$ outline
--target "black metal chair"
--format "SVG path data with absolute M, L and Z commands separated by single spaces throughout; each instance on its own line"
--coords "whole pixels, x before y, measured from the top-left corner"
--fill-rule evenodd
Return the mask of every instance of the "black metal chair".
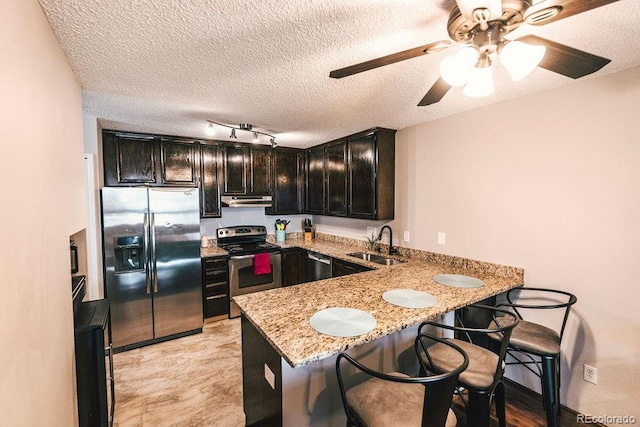
M 519 319 L 523 319 L 521 311 L 530 310 L 564 310 L 561 325 L 558 331 L 539 324 L 523 320 L 514 329 L 510 338 L 507 352 L 510 357 L 507 361 L 507 365 L 521 364 L 540 378 L 544 406 L 549 427 L 557 427 L 560 410 L 560 347 L 566 324 L 571 307 L 578 301 L 575 295 L 563 291 L 544 288 L 530 288 L 526 287 L 513 289 L 506 294 L 508 303 L 503 303 L 498 306 L 512 308 Z M 491 336 L 496 341 L 501 337 Z M 534 365 L 537 369 L 532 369 L 530 365 Z
M 421 360 L 431 360 L 430 350 L 437 345 L 446 347 L 452 356 L 450 367 L 437 373 L 428 372 L 427 366 L 423 366 L 426 374 L 420 377 L 412 377 L 398 372 L 380 373 L 363 365 L 345 353 L 339 354 L 336 361 L 336 368 L 341 396 L 347 418 L 347 426 L 358 426 L 379 427 L 394 426 L 455 427 L 457 422 L 455 415 L 450 409 L 455 385 L 459 375 L 469 365 L 469 358 L 460 347 L 443 339 L 421 333 L 416 339 L 414 345 L 416 353 L 421 355 Z M 347 362 L 356 369 L 347 377 L 343 371 L 346 367 L 343 361 Z M 363 378 L 367 380 L 347 388 L 344 382 L 352 382 L 356 379 L 362 380 Z
M 507 344 L 513 328 L 517 326 L 520 320 L 514 314 L 509 311 L 490 306 L 476 304 L 464 309 L 474 311 L 475 318 L 485 319 L 479 327 L 476 321 L 473 327 L 465 327 L 465 319 L 460 318 L 457 311 L 455 325 L 451 325 L 430 321 L 422 323 L 418 330 L 419 335 L 427 326 L 443 330 L 449 330 L 454 332 L 454 338 L 448 338 L 447 342 L 455 344 L 464 350 L 469 358 L 469 367 L 458 377 L 458 385 L 466 390 L 468 402 L 463 399 L 466 408 L 467 418 L 467 425 L 477 427 L 489 426 L 491 401 L 494 394 L 497 415 L 500 427 L 506 426 L 505 402 L 505 395 L 503 379 L 504 369 L 504 361 L 507 349 Z M 435 345 L 430 353 L 431 359 L 422 363 L 437 369 L 447 369 L 451 363 L 450 351 L 447 347 Z M 496 334 L 504 338 L 504 342 L 494 342 L 486 337 L 492 334 Z M 498 318 L 503 319 L 503 325 L 497 325 L 493 322 Z

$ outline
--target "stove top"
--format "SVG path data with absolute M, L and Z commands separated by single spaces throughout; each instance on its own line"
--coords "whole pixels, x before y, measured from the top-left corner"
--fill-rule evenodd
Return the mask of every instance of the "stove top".
M 239 255 L 252 254 L 266 252 L 276 252 L 281 250 L 280 246 L 265 241 L 267 236 L 266 227 L 262 226 L 234 226 L 232 227 L 219 228 L 216 230 L 217 240 L 217 246 L 229 252 L 230 255 Z

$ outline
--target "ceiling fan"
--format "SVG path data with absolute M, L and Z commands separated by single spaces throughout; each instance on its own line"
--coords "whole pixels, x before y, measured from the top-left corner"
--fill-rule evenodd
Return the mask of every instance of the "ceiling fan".
M 443 40 L 332 71 L 329 77 L 337 79 L 426 54 L 430 54 L 458 45 L 466 45 L 463 49 L 440 63 L 440 76 L 417 106 L 425 106 L 439 102 L 452 86 L 464 86 L 463 93 L 469 96 L 484 96 L 493 93 L 492 62 L 499 60 L 514 80 L 520 80 L 538 66 L 575 79 L 596 72 L 609 63 L 609 59 L 594 55 L 556 42 L 532 35 L 528 35 L 510 41 L 505 36 L 523 24 L 540 26 L 614 2 L 618 0 L 508 0 L 456 0 L 457 4 L 450 13 L 447 28 L 451 40 Z

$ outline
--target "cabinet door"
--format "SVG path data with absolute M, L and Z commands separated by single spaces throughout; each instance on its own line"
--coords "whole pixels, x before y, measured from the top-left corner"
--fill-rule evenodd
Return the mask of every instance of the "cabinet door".
M 302 212 L 302 177 L 304 165 L 301 161 L 303 159 L 299 150 L 283 149 L 276 148 L 274 152 L 274 168 L 273 208 L 267 213 L 272 214 L 294 214 Z
M 249 148 L 249 164 L 250 178 L 249 193 L 257 195 L 267 195 L 271 194 L 271 170 L 272 148 L 268 147 L 254 147 Z
M 242 145 L 232 146 L 229 145 L 222 148 L 223 165 L 223 194 L 228 195 L 245 195 L 247 192 L 247 167 L 248 151 L 247 147 Z
M 306 196 L 306 208 L 307 212 L 315 214 L 324 214 L 324 196 L 325 192 L 324 165 L 324 146 L 310 149 L 307 154 L 307 173 Z
M 201 217 L 206 218 L 217 217 L 221 216 L 219 187 L 218 176 L 218 145 L 202 144 L 200 146 L 201 188 Z
M 343 216 L 347 216 L 347 144 L 345 139 L 340 141 L 327 145 L 325 152 L 325 166 L 326 188 L 326 213 L 330 215 Z
M 156 147 L 153 136 L 117 134 L 108 132 L 103 132 L 103 147 L 105 182 L 105 186 L 156 184 Z
M 282 251 L 282 287 L 290 286 L 306 282 L 307 270 L 307 251 L 300 248 L 287 248 Z
M 349 159 L 348 163 L 349 175 L 348 186 L 349 184 L 348 193 L 349 197 L 348 210 L 349 217 L 366 218 L 376 218 L 376 182 L 375 178 L 376 172 L 376 160 L 375 135 L 370 135 L 363 137 L 350 139 L 348 145 L 348 153 Z
M 196 166 L 195 145 L 191 142 L 182 142 L 167 140 L 161 140 L 162 185 L 196 186 Z

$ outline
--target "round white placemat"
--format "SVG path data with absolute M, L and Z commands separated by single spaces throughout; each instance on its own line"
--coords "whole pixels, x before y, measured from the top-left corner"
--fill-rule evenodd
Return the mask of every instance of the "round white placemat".
M 394 289 L 383 293 L 382 298 L 389 303 L 402 307 L 409 308 L 425 308 L 433 306 L 437 304 L 437 298 L 426 292 L 409 289 Z
M 469 276 L 457 274 L 441 274 L 433 277 L 433 279 L 438 283 L 444 285 L 461 288 L 475 288 L 483 286 L 485 284 L 482 280 Z
M 311 327 L 322 334 L 339 337 L 349 337 L 361 335 L 369 332 L 375 328 L 377 323 L 374 317 L 370 314 L 364 311 L 351 308 L 337 307 L 317 311 L 309 320 Z

